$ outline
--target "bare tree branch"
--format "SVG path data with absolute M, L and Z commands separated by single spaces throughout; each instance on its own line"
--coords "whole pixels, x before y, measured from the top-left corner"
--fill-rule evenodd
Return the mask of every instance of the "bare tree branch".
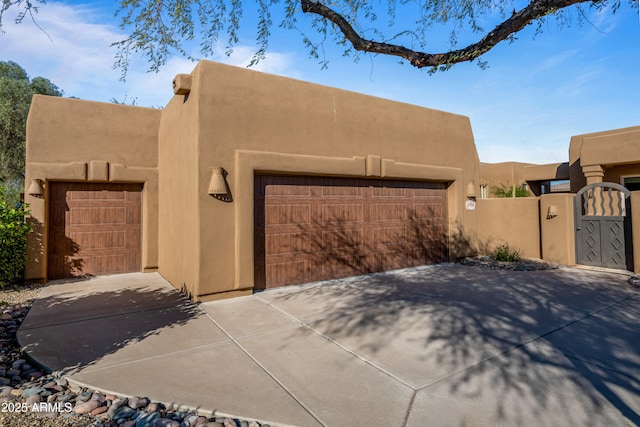
M 429 53 L 416 51 L 403 46 L 379 41 L 364 39 L 341 14 L 319 2 L 308 0 L 300 0 L 303 12 L 316 14 L 334 23 L 356 50 L 373 53 L 397 56 L 405 59 L 417 68 L 447 66 L 452 64 L 474 60 L 490 50 L 499 43 L 521 30 L 530 23 L 538 19 L 574 4 L 592 2 L 592 0 L 534 0 L 521 10 L 513 13 L 508 19 L 498 25 L 478 42 L 463 48 L 443 53 Z

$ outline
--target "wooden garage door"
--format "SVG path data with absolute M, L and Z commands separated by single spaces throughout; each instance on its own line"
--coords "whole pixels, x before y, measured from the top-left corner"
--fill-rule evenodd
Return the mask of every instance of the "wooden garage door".
M 372 179 L 353 179 L 318 177 L 259 176 L 255 176 L 255 288 L 260 289 L 356 275 L 445 261 L 448 253 L 446 184 L 421 182 Z
M 142 184 L 54 183 L 50 184 L 49 232 L 48 247 L 48 278 L 53 279 L 87 275 L 101 275 L 140 271 L 141 255 L 141 196 Z

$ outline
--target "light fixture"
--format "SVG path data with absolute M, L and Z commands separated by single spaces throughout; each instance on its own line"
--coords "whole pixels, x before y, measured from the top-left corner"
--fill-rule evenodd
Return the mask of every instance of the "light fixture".
M 31 179 L 30 185 L 28 189 L 27 193 L 33 197 L 42 198 L 44 194 L 43 181 L 40 179 Z
M 468 199 L 472 199 L 475 200 L 476 196 L 475 182 L 472 180 L 468 182 L 467 185 L 466 195 Z
M 547 215 L 547 219 L 551 219 L 558 216 L 558 211 L 557 206 L 554 205 L 550 205 L 548 209 Z
M 227 172 L 221 167 L 212 167 L 212 173 L 210 181 L 208 190 L 208 194 L 214 196 L 222 196 L 229 195 L 230 191 L 228 185 L 226 181 Z

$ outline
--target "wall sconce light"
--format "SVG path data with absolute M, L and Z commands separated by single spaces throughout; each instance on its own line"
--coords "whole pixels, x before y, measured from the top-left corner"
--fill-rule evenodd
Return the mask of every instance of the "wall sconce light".
M 221 167 L 212 167 L 212 173 L 210 181 L 208 190 L 208 194 L 220 200 L 230 202 L 232 201 L 231 192 L 227 182 L 226 181 L 226 176 L 229 174 Z
M 466 195 L 468 199 L 472 199 L 475 200 L 476 198 L 476 193 L 475 184 L 473 180 L 472 180 L 468 182 L 467 186 Z
M 558 213 L 557 206 L 553 205 L 550 205 L 548 209 L 547 215 L 547 219 L 551 219 L 558 216 Z
M 44 195 L 43 181 L 40 179 L 31 179 L 30 185 L 28 189 L 27 193 L 33 197 L 42 198 Z

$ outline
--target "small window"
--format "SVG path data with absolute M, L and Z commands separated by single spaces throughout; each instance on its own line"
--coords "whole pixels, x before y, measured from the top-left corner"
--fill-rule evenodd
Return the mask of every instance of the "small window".
M 555 193 L 570 192 L 570 181 L 568 180 L 553 180 L 549 182 L 549 192 L 551 193 Z
M 624 177 L 621 177 L 621 184 L 626 188 L 631 191 L 633 191 L 640 190 L 640 176 L 628 176 Z
M 486 184 L 481 184 L 480 187 L 481 192 L 480 193 L 480 197 L 481 199 L 485 199 L 488 198 L 488 185 Z

